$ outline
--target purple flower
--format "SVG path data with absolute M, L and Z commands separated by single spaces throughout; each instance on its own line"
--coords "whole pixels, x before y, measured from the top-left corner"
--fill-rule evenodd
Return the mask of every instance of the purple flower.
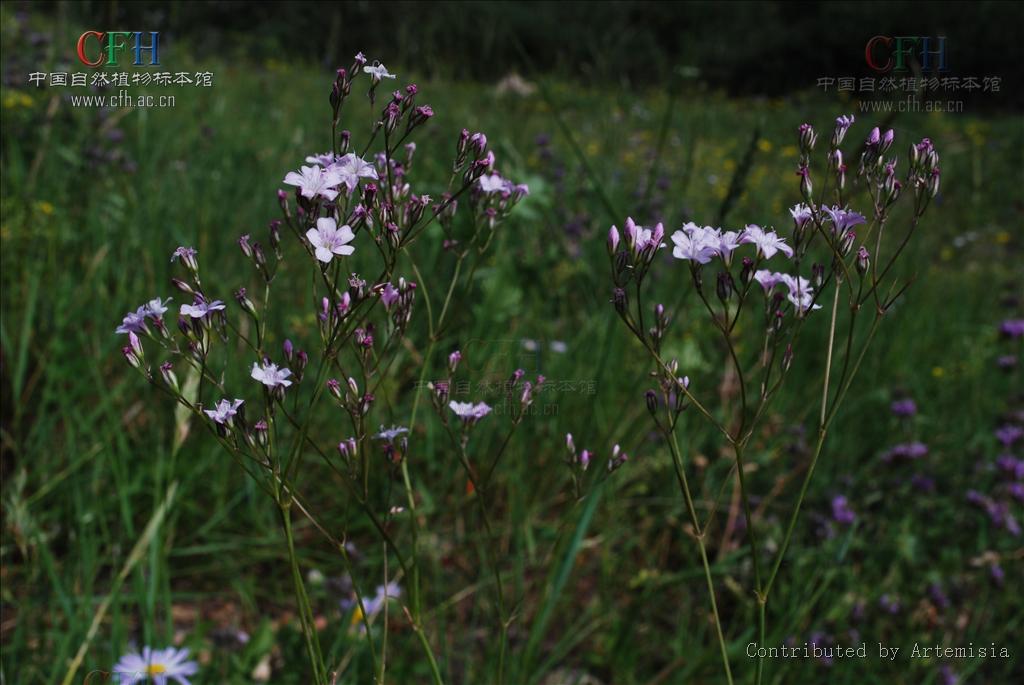
M 755 271 L 754 279 L 762 286 L 766 293 L 770 292 L 779 284 L 784 282 L 783 274 L 765 269 Z
M 348 153 L 328 167 L 328 171 L 333 173 L 346 188 L 351 192 L 355 189 L 361 178 L 378 180 L 378 173 L 374 166 L 353 153 Z
M 914 460 L 919 459 L 927 455 L 929 451 L 927 445 L 918 441 L 914 442 L 899 444 L 892 447 L 881 455 L 881 459 L 885 462 L 890 462 L 898 458 L 909 460 Z
M 119 334 L 136 333 L 141 333 L 145 331 L 145 320 L 149 313 L 147 306 L 143 305 L 134 312 L 127 313 L 124 317 L 121 325 L 116 328 L 115 333 Z
M 752 224 L 748 224 L 745 229 L 742 236 L 741 242 L 754 244 L 757 248 L 759 253 L 766 259 L 769 259 L 779 251 L 791 258 L 793 254 L 792 248 L 785 244 L 784 240 L 777 235 L 774 231 L 765 231 L 759 226 Z
M 354 240 L 354 234 L 348 225 L 337 226 L 335 219 L 327 217 L 318 218 L 316 229 L 310 228 L 306 233 L 306 237 L 314 248 L 316 257 L 320 262 L 329 263 L 335 255 L 351 255 L 355 250 L 353 246 L 347 244 Z
M 467 402 L 458 402 L 453 400 L 448 405 L 456 415 L 467 425 L 472 425 L 489 414 L 493 409 L 485 403 L 481 402 L 475 404 Z
M 318 166 L 302 166 L 299 172 L 290 172 L 283 178 L 283 183 L 294 186 L 299 187 L 302 196 L 311 199 L 321 196 L 329 200 L 334 200 L 339 192 L 335 189 L 342 181 L 334 171 L 324 169 Z
M 673 250 L 673 256 L 678 259 L 696 262 L 700 264 L 706 264 L 719 253 L 720 245 L 720 237 L 715 229 L 708 227 L 700 227 L 690 222 L 672 234 L 671 239 L 675 246 Z
M 995 434 L 996 438 L 1002 443 L 1004 447 L 1008 448 L 1019 439 L 1024 436 L 1024 429 L 1016 425 L 1008 424 L 996 429 Z
M 230 401 L 226 399 L 222 399 L 213 410 L 203 410 L 213 421 L 219 424 L 225 425 L 237 414 L 238 410 L 243 403 L 243 400 L 237 399 Z
M 906 398 L 894 401 L 890 404 L 890 409 L 893 415 L 900 418 L 908 418 L 914 416 L 917 412 L 917 407 L 915 401 L 909 398 Z
M 911 479 L 911 485 L 917 490 L 928 493 L 935 491 L 935 482 L 933 478 L 923 474 L 914 474 Z
M 845 525 L 851 525 L 856 519 L 856 514 L 849 506 L 847 496 L 839 495 L 833 498 L 831 502 L 832 515 L 834 520 L 838 523 Z
M 305 159 L 306 163 L 319 165 L 326 168 L 333 164 L 337 160 L 333 152 L 326 152 L 324 153 L 316 154 L 307 156 Z
M 959 685 L 960 681 L 959 677 L 952 669 L 949 665 L 944 665 L 939 668 L 939 681 L 940 685 Z
M 802 203 L 796 205 L 789 210 L 797 228 L 801 228 L 813 219 L 813 212 L 808 205 Z
M 838 147 L 842 142 L 848 130 L 855 121 L 855 117 L 851 114 L 837 117 L 835 121 L 835 127 L 832 140 L 833 147 Z
M 400 298 L 400 292 L 388 281 L 380 291 L 380 298 L 386 310 L 390 310 L 391 306 Z
M 893 615 L 898 614 L 902 608 L 899 600 L 897 597 L 893 597 L 887 594 L 883 594 L 879 599 L 879 605 L 883 611 Z
M 482 175 L 478 180 L 478 184 L 481 191 L 488 194 L 498 192 L 504 192 L 510 189 L 511 183 L 496 173 Z
M 372 616 L 380 612 L 383 608 L 386 601 L 392 598 L 396 599 L 400 597 L 402 593 L 401 588 L 397 582 L 391 582 L 384 586 L 378 586 L 373 597 L 364 600 L 363 604 L 367 615 Z
M 1014 339 L 1024 336 L 1024 319 L 1009 319 L 1003 321 L 1000 326 L 1000 332 L 1003 336 Z
M 165 301 L 158 297 L 151 300 L 144 305 L 148 316 L 155 318 L 161 317 L 168 309 L 166 305 L 173 299 L 168 297 Z
M 728 261 L 729 255 L 742 244 L 743 233 L 734 231 L 727 231 L 722 233 L 719 237 L 718 253 L 724 260 Z
M 191 305 L 182 304 L 179 310 L 180 316 L 189 316 L 193 318 L 202 318 L 214 311 L 224 310 L 226 308 L 224 303 L 219 300 L 207 301 L 199 295 Z
M 134 685 L 152 680 L 156 685 L 167 685 L 172 678 L 179 685 L 189 685 L 188 676 L 193 676 L 200 670 L 196 661 L 188 661 L 189 649 L 178 650 L 172 647 L 160 650 L 154 650 L 147 646 L 140 653 L 130 653 L 123 656 L 112 669 L 116 681 L 121 685 Z
M 292 374 L 289 368 L 279 368 L 276 364 L 270 363 L 266 363 L 262 366 L 254 362 L 251 373 L 251 377 L 271 389 L 279 387 L 286 388 L 293 382 L 286 379 Z
M 179 246 L 173 253 L 170 261 L 173 262 L 179 260 L 191 271 L 195 271 L 197 268 L 197 259 L 196 261 L 197 250 L 191 247 Z
M 409 432 L 409 428 L 398 426 L 393 426 L 389 429 L 385 429 L 381 424 L 379 433 L 373 436 L 376 439 L 383 440 L 390 443 L 400 436 Z
M 845 235 L 849 230 L 855 226 L 866 223 L 866 218 L 858 212 L 833 206 L 834 207 L 822 207 L 823 211 L 831 220 L 833 224 L 833 232 L 837 235 Z
M 787 299 L 794 307 L 801 316 L 810 310 L 820 309 L 821 305 L 815 304 L 814 299 L 813 290 L 808 279 L 800 276 L 792 276 L 788 274 L 781 274 L 781 279 L 788 289 Z

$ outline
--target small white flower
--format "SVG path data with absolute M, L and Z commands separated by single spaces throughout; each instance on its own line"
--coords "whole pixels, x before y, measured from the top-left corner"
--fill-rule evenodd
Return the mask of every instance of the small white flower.
M 379 62 L 373 65 L 363 67 L 363 71 L 370 75 L 376 82 L 386 78 L 391 79 L 395 79 L 396 75 L 390 73 L 384 65 Z
M 123 656 L 112 669 L 116 682 L 122 685 L 132 685 L 151 681 L 159 685 L 166 685 L 172 680 L 179 685 L 190 685 L 188 678 L 198 673 L 199 667 L 196 661 L 188 661 L 189 649 L 178 650 L 172 647 L 160 650 L 154 650 L 147 646 L 143 648 L 142 653 L 130 653 Z

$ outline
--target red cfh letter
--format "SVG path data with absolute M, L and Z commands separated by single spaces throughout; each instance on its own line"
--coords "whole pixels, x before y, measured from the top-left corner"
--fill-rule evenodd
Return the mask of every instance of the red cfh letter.
M 867 42 L 865 50 L 865 56 L 866 62 L 869 67 L 877 72 L 884 73 L 892 70 L 892 58 L 891 53 L 886 63 L 882 66 L 878 66 L 875 62 L 873 54 L 875 46 L 878 42 L 882 42 L 887 46 L 891 46 L 893 42 L 892 37 L 880 36 L 875 36 Z
M 105 34 L 104 32 L 94 31 L 87 31 L 81 35 L 77 43 L 77 55 L 82 64 L 91 67 L 96 67 L 100 66 L 103 60 L 102 55 L 102 49 L 99 57 L 94 61 L 89 61 L 85 53 L 85 44 L 88 37 L 95 37 L 98 43 L 102 44 L 102 40 Z

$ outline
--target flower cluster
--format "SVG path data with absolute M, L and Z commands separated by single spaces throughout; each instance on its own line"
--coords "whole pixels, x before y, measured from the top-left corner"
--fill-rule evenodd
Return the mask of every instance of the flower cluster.
M 426 370 L 447 313 L 457 308 L 460 288 L 473 288 L 472 274 L 505 219 L 530 191 L 511 179 L 510 169 L 499 169 L 486 135 L 464 129 L 455 138 L 454 159 L 437 166 L 449 169 L 449 178 L 436 181 L 439 195 L 413 183 L 412 172 L 417 149 L 412 137 L 434 117 L 433 108 L 418 102 L 419 88 L 410 83 L 378 99 L 381 84 L 398 78 L 379 62 L 371 63 L 360 52 L 349 68 L 338 69 L 330 89 L 330 149 L 309 155 L 284 175 L 276 197 L 281 216 L 270 221 L 263 240 L 248 232 L 237 239 L 242 255 L 252 265 L 251 282 L 237 285 L 232 298 L 216 298 L 222 279 L 202 273 L 197 249 L 179 245 L 170 258 L 179 270 L 171 284 L 187 298 L 179 307 L 176 330 L 163 324 L 170 300 L 155 298 L 125 316 L 115 332 L 129 336 L 122 351 L 129 364 L 205 426 L 278 506 L 289 543 L 289 558 L 299 575 L 289 518 L 298 510 L 338 549 L 344 549 L 302 500 L 296 477 L 304 458 L 318 458 L 339 478 L 349 500 L 361 508 L 407 575 L 406 559 L 377 512 L 398 512 L 389 502 L 395 466 L 407 466 L 412 427 L 395 425 L 394 414 L 415 401 L 407 383 L 392 379 L 404 365 L 393 363 L 415 345 L 403 343 L 415 315 L 421 285 L 398 274 L 398 264 L 424 264 L 410 252 L 432 226 L 440 226 L 435 242 L 456 256 L 443 252 L 436 269 L 442 279 L 451 272 L 445 303 L 437 318 L 426 301 L 430 347 L 422 362 Z M 493 411 L 488 403 L 448 400 L 448 379 L 434 385 L 433 397 L 445 429 L 452 433 L 452 412 L 462 430 L 455 440 L 461 462 L 468 467 L 466 447 L 469 431 Z M 271 295 L 281 290 L 282 263 L 295 262 L 307 271 L 299 297 L 285 292 L 286 302 L 313 302 L 306 315 L 317 324 L 309 331 L 300 324 L 307 317 L 289 316 L 290 331 L 271 331 Z M 359 85 L 365 86 L 373 115 L 368 134 L 361 142 L 341 126 L 346 103 Z M 296 597 L 316 683 L 328 683 L 328 672 L 315 639 L 315 627 L 307 593 L 297 585 Z M 514 431 L 545 380 L 527 381 L 520 370 L 506 386 Z M 153 653 L 168 665 L 152 665 L 147 651 L 143 676 L 182 678 L 196 671 L 177 670 L 176 654 Z M 339 425 L 317 419 L 325 397 L 349 426 L 324 440 L 311 427 Z M 371 615 L 399 592 L 388 585 L 363 605 Z M 389 471 L 378 476 L 379 465 L 368 460 L 372 445 L 383 449 Z M 403 478 L 407 502 L 416 501 L 409 476 Z M 466 259 L 476 261 L 468 277 L 460 268 Z M 360 267 L 374 270 L 370 279 L 356 271 L 356 259 Z M 450 375 L 454 375 L 458 353 L 449 359 Z

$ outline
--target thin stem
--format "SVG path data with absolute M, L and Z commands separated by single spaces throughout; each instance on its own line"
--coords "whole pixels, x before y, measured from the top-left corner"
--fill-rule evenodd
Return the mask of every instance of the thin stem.
M 715 627 L 728 684 L 733 685 L 733 680 L 726 644 L 719 615 L 710 565 L 704 542 L 704 536 L 694 504 L 680 453 L 674 428 L 668 428 L 663 431 L 669 444 L 678 481 L 682 491 L 697 543 L 699 548 L 713 615 Z

